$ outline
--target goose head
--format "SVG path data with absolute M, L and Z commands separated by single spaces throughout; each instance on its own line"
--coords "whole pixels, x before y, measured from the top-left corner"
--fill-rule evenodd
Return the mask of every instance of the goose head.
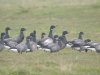
M 65 35 L 69 33 L 67 31 L 63 31 L 62 35 Z
M 93 43 L 92 42 L 90 39 L 87 39 L 83 42 L 85 42 L 85 45 L 89 45 Z
M 7 30 L 7 31 L 12 29 L 10 27 L 6 27 L 5 30 Z
M 83 35 L 84 35 L 84 32 L 81 32 L 78 34 Z
M 26 31 L 26 29 L 25 28 L 21 28 L 21 31 Z
M 41 35 L 43 36 L 47 34 L 43 33 Z
M 50 30 L 52 30 L 56 27 L 54 25 L 51 25 Z
M 36 34 L 36 30 L 34 30 L 33 33 Z

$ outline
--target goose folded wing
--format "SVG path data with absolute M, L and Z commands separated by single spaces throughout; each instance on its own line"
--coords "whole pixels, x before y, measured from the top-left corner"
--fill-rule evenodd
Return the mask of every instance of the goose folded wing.
M 18 45 L 18 43 L 13 41 L 9 41 L 8 44 L 9 47 L 14 48 Z

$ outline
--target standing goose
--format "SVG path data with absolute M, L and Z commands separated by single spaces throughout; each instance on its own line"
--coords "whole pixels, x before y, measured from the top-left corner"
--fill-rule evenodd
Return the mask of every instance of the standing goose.
M 53 24 L 50 28 L 50 31 L 48 37 L 46 38 L 41 39 L 41 43 L 44 47 L 53 42 L 53 36 L 54 38 L 53 33 L 53 31 L 55 27 Z
M 1 33 L 0 44 L 0 50 L 1 52 L 4 48 L 4 41 L 5 33 Z
M 85 34 L 82 32 L 80 32 L 78 38 L 79 39 L 74 39 L 72 42 L 72 44 L 79 44 L 83 41 L 83 37 L 81 37 Z
M 72 42 L 71 40 L 72 46 L 73 49 L 77 47 L 81 48 L 79 47 L 83 45 L 84 45 L 83 37 L 81 37 L 85 34 L 82 32 L 80 32 L 78 38 L 79 39 L 74 39 Z
M 21 28 L 20 30 L 20 34 L 15 38 L 11 40 L 18 43 L 18 44 L 22 42 L 24 39 L 24 31 L 26 31 L 26 29 L 25 28 Z

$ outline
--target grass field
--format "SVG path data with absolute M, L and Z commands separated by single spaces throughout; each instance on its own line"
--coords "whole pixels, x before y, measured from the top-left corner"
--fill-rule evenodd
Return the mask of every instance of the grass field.
M 0 33 L 4 31 L 5 26 L 9 26 L 13 29 L 9 32 L 12 37 L 16 36 L 19 32 L 20 27 L 24 27 L 28 30 L 25 33 L 26 36 L 35 29 L 36 31 L 37 29 L 37 35 L 39 39 L 41 32 L 46 32 L 48 35 L 49 26 L 51 25 L 55 25 L 57 26 L 54 34 L 58 34 L 61 35 L 61 33 L 63 30 L 67 30 L 69 33 L 67 37 L 68 40 L 70 40 L 77 37 L 78 33 L 81 31 L 83 31 L 85 35 L 84 34 L 84 39 L 89 38 L 97 42 L 100 42 L 100 0 L 18 0 L 0 0 Z M 57 53 L 48 53 L 41 51 L 36 51 L 32 53 L 24 53 L 21 55 L 20 55 L 17 53 L 8 52 L 7 50 L 2 50 L 4 51 L 0 52 L 0 75 L 100 75 L 100 54 L 93 52 L 83 53 L 85 52 L 79 53 L 81 52 L 74 51 L 69 48 L 65 48 L 65 49 Z

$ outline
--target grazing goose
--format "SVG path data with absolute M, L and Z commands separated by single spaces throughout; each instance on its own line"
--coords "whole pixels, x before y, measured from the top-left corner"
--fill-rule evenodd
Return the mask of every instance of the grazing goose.
M 5 35 L 4 39 L 10 38 L 9 33 L 8 31 L 12 29 L 10 27 L 6 27 L 5 30 Z
M 8 46 L 10 45 L 10 42 L 16 43 L 17 44 L 18 42 L 18 44 L 22 42 L 24 39 L 24 32 L 26 29 L 25 28 L 21 28 L 20 30 L 20 34 L 15 38 L 12 38 L 4 39 L 5 44 Z M 15 45 L 16 44 L 14 44 L 14 45 Z
M 25 43 L 21 43 L 16 46 L 16 48 L 18 52 L 18 53 L 22 54 L 22 52 L 27 52 L 27 51 L 29 47 L 28 48 L 30 40 L 30 39 L 29 35 L 27 38 L 26 36 L 26 42 Z
M 53 43 L 53 39 L 54 35 L 53 37 L 53 31 L 55 27 L 53 24 L 50 28 L 50 31 L 48 37 L 46 38 L 41 39 L 41 43 L 43 47 L 47 46 L 48 44 Z
M 4 41 L 5 33 L 1 33 L 0 44 L 0 50 L 1 52 L 4 48 Z
M 57 39 L 57 36 L 55 36 L 56 39 L 54 41 L 55 43 L 47 48 L 51 49 L 49 50 L 45 49 L 47 50 L 45 51 L 56 52 L 60 50 L 65 48 L 66 46 L 66 39 L 65 35 L 69 33 L 67 31 L 63 31 L 62 36 L 61 36 Z
M 96 46 L 100 45 L 99 44 L 99 43 L 94 42 L 89 39 L 86 39 L 86 45 L 88 46 L 87 49 L 87 50 L 96 51 Z

